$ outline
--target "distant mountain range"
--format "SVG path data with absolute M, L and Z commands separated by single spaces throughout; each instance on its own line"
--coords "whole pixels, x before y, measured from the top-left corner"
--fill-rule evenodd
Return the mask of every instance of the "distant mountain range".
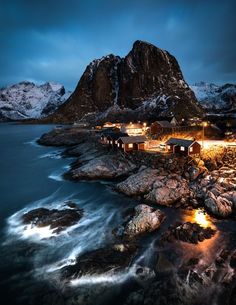
M 221 86 L 202 82 L 189 86 L 185 81 L 178 63 L 173 55 L 149 43 L 137 40 L 133 45 L 132 50 L 123 58 L 111 54 L 91 62 L 86 68 L 73 93 L 67 92 L 62 85 L 50 82 L 38 86 L 31 82 L 22 82 L 0 90 L 0 121 L 36 118 L 44 122 L 67 123 L 85 119 L 94 123 L 108 121 L 154 120 L 159 116 L 174 115 L 178 118 L 197 116 L 202 116 L 206 113 L 231 114 L 236 114 L 236 85 L 228 84 Z
M 51 82 L 48 82 L 42 85 L 38 86 L 31 82 L 20 82 L 20 83 L 0 89 L 0 121 L 18 120 L 32 118 L 41 118 L 55 112 L 58 107 L 68 99 L 70 93 L 65 91 L 65 87 L 60 84 Z
M 190 86 L 194 92 L 196 97 L 201 104 L 205 111 L 209 113 L 228 114 L 236 114 L 236 84 L 226 84 L 221 86 L 210 83 L 200 82 Z

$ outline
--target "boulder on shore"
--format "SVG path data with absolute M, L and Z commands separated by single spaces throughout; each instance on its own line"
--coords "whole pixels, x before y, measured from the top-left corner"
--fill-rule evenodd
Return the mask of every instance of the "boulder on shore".
M 114 232 L 116 236 L 119 236 L 125 239 L 131 239 L 145 233 L 149 233 L 154 231 L 158 229 L 165 218 L 165 216 L 163 212 L 150 206 L 143 204 L 138 204 L 134 209 L 133 213 L 130 214 L 123 225 L 122 226 L 115 229 Z
M 134 170 L 136 166 L 126 159 L 120 158 L 116 155 L 105 155 L 91 160 L 85 164 L 77 168 L 72 169 L 68 174 L 71 178 L 75 180 L 86 179 L 110 179 L 118 177 L 125 175 Z
M 236 205 L 236 192 L 230 192 L 221 194 L 217 196 L 217 194 L 212 191 L 208 191 L 204 202 L 207 209 L 213 214 L 217 216 L 224 217 L 226 217 L 232 214 L 234 206 Z
M 178 201 L 181 201 L 181 203 L 185 203 L 188 200 L 190 192 L 188 184 L 186 180 L 180 176 L 175 174 L 170 174 L 172 175 L 164 176 L 158 176 L 153 185 L 153 188 L 149 194 L 145 196 L 145 200 L 146 199 L 154 203 L 167 206 L 171 205 Z

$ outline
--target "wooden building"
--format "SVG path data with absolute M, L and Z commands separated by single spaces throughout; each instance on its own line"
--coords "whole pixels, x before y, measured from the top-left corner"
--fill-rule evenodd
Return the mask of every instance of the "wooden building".
M 118 139 L 122 137 L 128 137 L 128 134 L 127 133 L 117 132 L 112 132 L 108 134 L 107 135 L 106 140 L 108 145 L 113 148 L 117 148 L 118 144 Z
M 126 152 L 137 150 L 145 150 L 145 146 L 147 141 L 147 138 L 144 136 L 129 136 L 127 137 L 120 137 L 117 142 L 118 147 Z
M 171 122 L 165 121 L 155 121 L 155 122 L 151 124 L 150 130 L 151 134 L 157 134 L 166 130 L 170 130 L 175 126 L 170 123 Z
M 120 130 L 122 130 L 120 131 L 126 133 L 130 136 L 134 136 L 143 135 L 145 132 L 146 126 L 145 122 L 144 124 L 138 123 L 130 123 L 128 124 L 124 124 L 122 125 Z
M 166 143 L 167 151 L 173 153 L 177 153 L 185 155 L 191 155 L 200 154 L 201 149 L 201 145 L 197 142 L 194 140 L 190 140 L 175 138 L 170 138 Z

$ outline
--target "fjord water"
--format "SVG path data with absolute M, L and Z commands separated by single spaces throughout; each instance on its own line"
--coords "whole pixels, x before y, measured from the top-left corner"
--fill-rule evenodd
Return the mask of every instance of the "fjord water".
M 40 295 L 43 294 L 41 286 L 44 285 L 45 294 L 47 294 L 47 285 L 39 283 L 46 273 L 57 268 L 86 250 L 95 249 L 108 243 L 112 235 L 111 231 L 120 221 L 122 209 L 134 205 L 134 201 L 113 192 L 109 183 L 89 182 L 75 183 L 63 180 L 61 175 L 67 170 L 69 165 L 73 160 L 60 157 L 61 149 L 37 145 L 36 139 L 53 128 L 53 125 L 36 125 L 0 124 L 0 142 L 1 146 L 0 157 L 0 192 L 1 196 L 0 213 L 0 239 L 1 243 L 0 262 L 0 277 L 1 295 L 4 299 L 4 305 L 11 304 L 30 304 L 34 299 L 33 304 L 37 304 L 32 294 L 36 295 L 41 291 Z M 36 207 L 40 206 L 52 208 L 56 208 L 67 200 L 71 200 L 84 209 L 84 216 L 78 228 L 74 228 L 73 232 L 67 232 L 58 238 L 45 241 L 38 235 L 24 235 L 17 220 L 17 215 Z
M 68 168 L 73 159 L 61 157 L 62 148 L 40 146 L 36 143 L 36 139 L 53 128 L 53 125 L 34 125 L 0 124 L 0 192 L 1 196 L 0 209 L 0 289 L 2 304 L 7 305 L 19 304 L 23 305 L 32 304 L 67 304 L 63 294 L 64 289 L 58 281 L 57 274 L 64 265 L 73 264 L 75 257 L 90 250 L 97 249 L 105 246 L 113 241 L 112 229 L 122 223 L 122 215 L 127 208 L 137 205 L 137 201 L 116 193 L 112 190 L 113 183 L 103 182 L 74 182 L 63 180 L 62 175 Z M 78 204 L 84 211 L 84 216 L 76 226 L 57 237 L 48 238 L 48 232 L 35 233 L 24 231 L 18 219 L 24 212 L 37 207 L 59 208 L 66 200 L 70 200 Z M 209 225 L 216 226 L 219 231 L 214 238 L 205 241 L 199 245 L 180 244 L 180 253 L 185 260 L 197 255 L 209 263 L 225 243 L 236 244 L 235 237 L 236 229 L 234 220 L 218 221 L 209 218 L 204 220 Z M 165 231 L 169 225 L 177 220 L 192 221 L 202 221 L 195 212 L 185 212 L 174 209 L 163 209 L 167 217 L 160 230 L 148 236 L 142 242 L 142 248 L 136 260 L 136 264 L 147 265 L 152 263 L 155 244 L 161 233 Z M 80 278 L 68 295 L 78 294 L 75 286 L 91 285 L 96 288 L 102 282 L 108 285 L 112 283 L 118 286 L 127 279 L 128 274 L 121 274 L 117 277 L 97 276 Z M 130 287 L 126 288 L 122 290 L 107 290 L 114 295 L 112 304 L 122 304 L 117 300 L 126 294 Z M 101 304 L 110 304 L 112 298 L 105 295 Z M 94 304 L 98 304 L 98 300 L 94 299 Z

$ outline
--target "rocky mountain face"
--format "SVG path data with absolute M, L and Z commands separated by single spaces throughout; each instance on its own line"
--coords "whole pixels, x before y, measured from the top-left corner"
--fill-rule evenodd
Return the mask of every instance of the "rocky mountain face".
M 65 88 L 61 85 L 56 83 L 48 82 L 42 85 L 38 86 L 31 82 L 20 82 L 20 83 L 1 89 L 0 90 L 0 121 L 20 120 L 24 119 L 33 118 L 41 118 L 46 116 L 52 113 L 63 103 L 69 98 L 69 94 L 65 92 Z
M 201 82 L 191 86 L 191 88 L 195 94 L 198 100 L 206 111 L 210 113 L 231 114 L 236 114 L 236 84 L 226 84 L 222 86 L 217 85 L 210 83 Z
M 85 118 L 88 119 L 106 120 L 119 119 L 125 120 L 136 119 L 154 119 L 159 115 L 168 115 L 173 114 L 179 117 L 202 115 L 203 111 L 196 99 L 194 94 L 184 79 L 180 68 L 176 59 L 166 51 L 162 50 L 151 44 L 141 41 L 136 41 L 133 45 L 132 50 L 123 58 L 111 54 L 100 59 L 95 60 L 88 65 L 79 82 L 75 90 L 65 104 L 61 106 L 55 114 L 48 119 L 57 122 L 69 122 Z

